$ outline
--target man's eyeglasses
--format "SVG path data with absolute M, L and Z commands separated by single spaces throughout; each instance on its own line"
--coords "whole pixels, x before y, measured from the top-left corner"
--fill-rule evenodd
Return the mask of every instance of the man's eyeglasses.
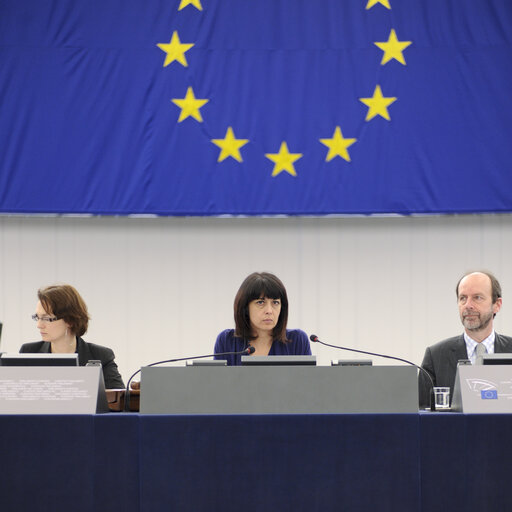
M 51 323 L 57 321 L 58 319 L 57 317 L 53 317 L 45 316 L 40 317 L 36 314 L 34 314 L 30 317 L 36 322 L 41 321 L 47 323 Z

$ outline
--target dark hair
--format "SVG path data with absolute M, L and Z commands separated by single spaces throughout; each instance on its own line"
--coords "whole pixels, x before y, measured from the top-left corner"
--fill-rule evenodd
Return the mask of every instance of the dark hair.
M 275 275 L 265 272 L 258 273 L 256 272 L 249 275 L 242 283 L 236 295 L 234 302 L 235 336 L 248 340 L 252 340 L 256 338 L 253 332 L 250 321 L 249 312 L 249 303 L 254 300 L 263 297 L 274 299 L 279 299 L 281 302 L 281 309 L 278 321 L 272 332 L 273 340 L 284 342 L 290 341 L 286 337 L 286 330 L 288 315 L 288 302 L 286 290 L 282 282 Z
M 465 273 L 458 281 L 456 287 L 456 293 L 457 299 L 459 296 L 459 286 L 461 281 L 466 277 L 471 274 L 476 273 L 480 273 L 485 275 L 490 278 L 491 283 L 492 303 L 496 303 L 497 299 L 502 297 L 502 292 L 500 283 L 497 279 L 491 272 L 487 271 L 479 270 L 469 272 Z
M 78 336 L 82 336 L 87 331 L 89 318 L 87 307 L 81 296 L 73 286 L 65 284 L 63 285 L 54 285 L 39 289 L 37 294 L 40 302 L 44 309 L 48 314 L 52 314 L 59 319 L 63 319 L 69 326 L 72 332 Z

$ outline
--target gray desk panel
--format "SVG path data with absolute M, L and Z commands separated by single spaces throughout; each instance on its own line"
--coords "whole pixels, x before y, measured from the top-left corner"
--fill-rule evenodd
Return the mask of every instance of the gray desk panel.
M 409 413 L 418 411 L 417 369 L 406 366 L 340 367 L 298 367 L 294 366 L 271 367 L 142 367 L 141 386 L 141 414 L 266 414 Z

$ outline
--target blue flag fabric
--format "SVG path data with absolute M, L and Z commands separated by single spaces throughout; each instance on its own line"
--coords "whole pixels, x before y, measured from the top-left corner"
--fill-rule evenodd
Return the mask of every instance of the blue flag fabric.
M 512 212 L 512 1 L 499 0 L 1 0 L 0 7 L 0 212 L 188 215 L 289 215 Z

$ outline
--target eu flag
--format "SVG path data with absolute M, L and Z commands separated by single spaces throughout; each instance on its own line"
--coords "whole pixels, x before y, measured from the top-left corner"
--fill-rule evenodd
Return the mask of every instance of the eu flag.
M 52 0 L 2 0 L 0 10 L 0 212 L 189 215 L 277 215 L 460 213 L 512 211 L 512 46 L 512 1 L 503 0 Z

